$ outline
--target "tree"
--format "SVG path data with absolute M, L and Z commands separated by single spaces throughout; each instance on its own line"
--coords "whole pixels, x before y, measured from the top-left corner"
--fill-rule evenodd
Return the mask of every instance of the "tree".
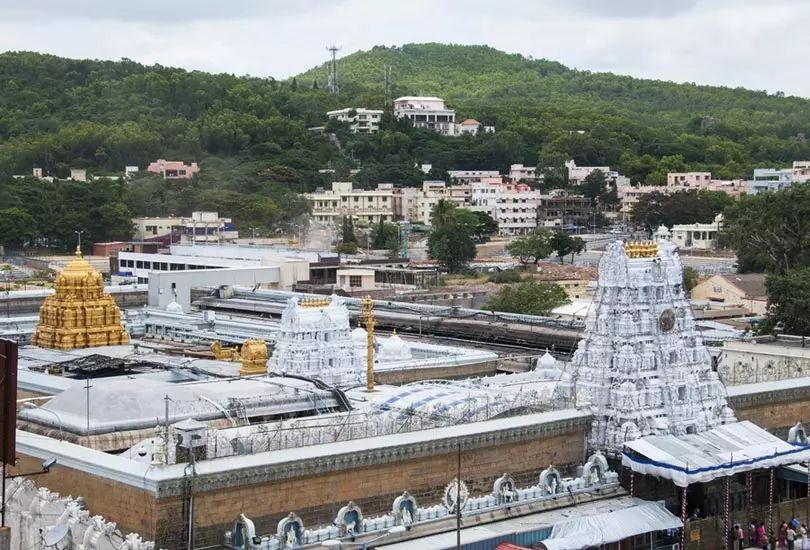
M 787 334 L 810 336 L 810 317 L 808 313 L 810 309 L 810 267 L 801 267 L 784 273 L 768 275 L 765 285 L 768 295 L 769 313 L 768 318 L 760 325 L 760 332 L 772 332 L 777 328 Z
M 793 269 L 810 265 L 810 226 L 806 222 L 810 217 L 810 184 L 796 184 L 791 189 L 745 196 L 724 211 L 723 230 L 731 246 L 737 254 L 739 272 L 763 272 L 783 274 Z
M 570 235 L 563 232 L 555 232 L 551 239 L 551 248 L 557 255 L 560 263 L 564 263 L 564 259 L 567 255 L 571 254 L 571 263 L 574 263 L 575 256 L 584 251 L 586 247 L 584 240 L 579 237 Z
M 399 250 L 399 233 L 395 225 L 381 221 L 380 223 L 373 226 L 371 232 L 371 245 L 376 250 L 386 249 L 395 253 Z
M 446 199 L 440 199 L 434 206 L 431 212 L 430 217 L 431 229 L 440 230 L 453 223 L 456 207 L 454 203 Z
M 477 255 L 476 247 L 467 227 L 453 223 L 448 224 L 439 229 L 432 229 L 428 237 L 428 257 L 438 261 L 443 268 L 452 273 L 460 271 Z
M 548 315 L 553 309 L 571 302 L 563 289 L 559 284 L 537 282 L 533 279 L 527 279 L 517 284 L 505 286 L 498 293 L 487 300 L 485 308 L 494 311 L 534 315 Z
M 477 218 L 477 224 L 475 228 L 474 237 L 475 241 L 479 243 L 485 243 L 489 241 L 492 236 L 498 232 L 499 228 L 499 224 L 489 213 L 481 211 L 475 211 L 474 213 Z
M 522 264 L 527 266 L 530 262 L 536 264 L 541 260 L 548 257 L 553 251 L 551 234 L 547 229 L 538 228 L 528 235 L 523 237 L 516 238 L 506 245 L 506 249 L 508 253 Z
M 341 240 L 340 244 L 336 247 L 336 251 L 345 254 L 355 254 L 358 249 L 358 243 L 351 216 L 344 216 L 341 221 Z
M 452 211 L 453 219 L 453 223 L 466 227 L 476 243 L 484 243 L 489 241 L 490 237 L 498 231 L 498 223 L 489 213 L 478 211 L 474 211 L 464 208 L 454 208 Z
M 734 202 L 730 197 L 724 193 L 722 199 L 717 192 L 689 190 L 666 194 L 656 191 L 641 196 L 633 208 L 630 215 L 631 222 L 637 226 L 642 227 L 649 233 L 654 232 L 661 224 L 670 227 L 677 224 L 711 223 L 717 215 Z
M 4 247 L 17 249 L 22 247 L 25 242 L 35 237 L 37 229 L 35 219 L 27 211 L 20 208 L 9 208 L 0 211 L 0 244 Z
M 683 271 L 683 289 L 685 293 L 688 297 L 693 288 L 697 285 L 700 275 L 693 267 L 689 266 L 684 266 Z
M 596 207 L 598 199 L 605 193 L 607 182 L 606 175 L 602 171 L 597 169 L 592 171 L 584 178 L 580 187 L 582 194 L 590 199 L 592 207 Z

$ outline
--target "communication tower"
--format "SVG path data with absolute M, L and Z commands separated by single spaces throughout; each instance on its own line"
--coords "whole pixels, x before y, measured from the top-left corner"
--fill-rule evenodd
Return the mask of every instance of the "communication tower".
M 342 48 L 331 44 L 327 49 L 331 54 L 331 63 L 329 67 L 329 72 L 327 80 L 327 86 L 331 94 L 339 94 L 337 52 Z

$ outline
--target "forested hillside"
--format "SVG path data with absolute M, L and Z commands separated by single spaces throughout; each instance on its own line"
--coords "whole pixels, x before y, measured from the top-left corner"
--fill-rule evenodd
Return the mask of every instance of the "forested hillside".
M 660 183 L 668 170 L 706 169 L 721 177 L 743 177 L 756 166 L 785 165 L 796 159 L 810 159 L 810 147 L 796 136 L 810 131 L 810 101 L 745 90 L 668 83 L 571 70 L 553 61 L 534 60 L 484 47 L 424 44 L 357 52 L 340 60 L 341 94 L 333 97 L 325 90 L 326 67 L 319 67 L 288 80 L 210 74 L 131 62 L 72 60 L 32 53 L 0 53 L 0 244 L 16 246 L 36 235 L 55 246 L 70 247 L 77 229 L 88 231 L 90 241 L 126 237 L 130 215 L 188 214 L 193 208 L 211 208 L 233 217 L 240 228 L 276 229 L 307 209 L 294 193 L 313 189 L 330 181 L 317 170 L 331 166 L 342 180 L 351 168 L 360 167 L 357 184 L 370 187 L 381 181 L 418 186 L 423 176 L 414 163 L 433 163 L 439 178 L 445 170 L 461 168 L 505 169 L 512 163 L 558 167 L 569 157 L 579 164 L 609 164 L 641 183 Z M 307 129 L 326 124 L 325 111 L 343 107 L 384 107 L 384 65 L 393 66 L 394 96 L 420 93 L 443 96 L 459 115 L 497 126 L 496 134 L 448 139 L 387 118 L 378 136 L 352 136 L 340 124 L 328 123 L 325 134 Z M 64 178 L 72 168 L 86 168 L 91 175 L 121 174 L 125 165 L 144 166 L 158 158 L 201 162 L 202 172 L 190 183 L 166 183 L 155 177 L 143 177 L 132 183 L 46 184 L 9 177 L 41 166 L 46 174 Z

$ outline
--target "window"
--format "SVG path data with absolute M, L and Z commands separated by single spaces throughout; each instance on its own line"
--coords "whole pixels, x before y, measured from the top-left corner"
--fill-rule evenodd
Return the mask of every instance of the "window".
M 186 170 L 180 170 L 179 173 L 181 175 L 186 175 Z
M 349 284 L 351 288 L 358 288 L 362 287 L 362 276 L 350 275 L 349 280 Z

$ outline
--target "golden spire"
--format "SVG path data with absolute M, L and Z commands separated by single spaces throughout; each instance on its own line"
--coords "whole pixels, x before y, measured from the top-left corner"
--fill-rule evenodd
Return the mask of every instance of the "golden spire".
M 110 295 L 104 292 L 102 276 L 82 257 L 81 250 L 77 247 L 74 257 L 56 278 L 56 292 L 47 297 L 40 310 L 40 320 L 32 339 L 32 343 L 41 347 L 64 350 L 79 348 L 125 344 L 129 343 L 129 338 L 121 323 L 119 309 Z

